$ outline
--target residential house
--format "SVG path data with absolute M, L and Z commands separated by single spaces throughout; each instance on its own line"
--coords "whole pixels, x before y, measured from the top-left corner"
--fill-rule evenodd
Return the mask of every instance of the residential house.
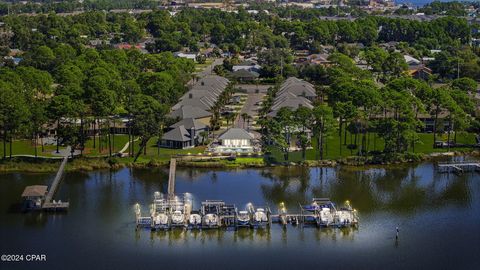
M 207 125 L 210 123 L 210 119 L 212 115 L 213 114 L 209 112 L 200 108 L 191 106 L 189 105 L 184 105 L 186 106 L 182 106 L 176 110 L 172 111 L 168 116 L 168 117 L 176 119 L 181 119 L 192 118 L 197 120 Z
M 194 147 L 199 143 L 200 139 L 200 134 L 207 130 L 207 125 L 203 123 L 198 120 L 191 118 L 186 118 L 174 124 L 169 127 L 171 130 L 164 134 L 161 139 L 160 145 L 164 147 L 171 148 L 182 149 Z
M 421 65 L 415 66 L 410 66 L 408 71 L 407 71 L 410 76 L 416 79 L 427 80 L 432 76 L 432 70 L 424 65 L 422 63 Z
M 404 55 L 404 59 L 406 63 L 410 66 L 414 66 L 422 64 L 421 63 L 421 61 L 413 57 L 408 55 Z
M 172 110 L 176 110 L 186 105 L 199 108 L 206 111 L 210 110 L 214 105 L 223 91 L 225 90 L 229 82 L 228 79 L 218 76 L 214 75 L 210 75 L 205 77 L 201 79 L 185 94 L 181 97 L 179 102 L 172 107 Z
M 312 101 L 317 95 L 316 96 L 316 91 L 314 85 L 310 83 L 300 79 L 293 77 L 289 77 L 281 86 L 277 94 L 277 98 L 288 93 L 291 93 L 297 96 L 302 96 Z
M 163 135 L 161 140 L 160 142 L 160 146 L 168 148 L 181 149 L 190 148 L 194 147 L 195 142 L 194 141 L 194 137 L 191 137 L 189 132 L 186 130 L 184 126 L 179 126 L 169 131 Z
M 220 135 L 218 139 L 220 143 L 219 145 L 215 146 L 214 151 L 218 153 L 250 153 L 254 152 L 254 148 L 252 142 L 254 138 L 252 135 L 245 130 L 240 128 L 230 128 Z
M 184 58 L 189 59 L 195 61 L 196 61 L 196 59 L 198 55 L 197 53 L 191 53 L 179 52 L 175 52 L 173 55 L 176 57 Z
M 328 54 L 312 54 L 308 56 L 306 62 L 309 64 L 316 65 L 329 66 L 331 65 L 331 61 L 328 60 L 328 59 L 330 55 Z
M 267 116 L 275 117 L 278 111 L 282 108 L 286 107 L 295 110 L 302 106 L 312 109 L 313 108 L 312 101 L 317 97 L 315 89 L 313 85 L 303 80 L 294 77 L 290 77 L 282 83 L 277 93 L 270 112 Z
M 189 132 L 190 136 L 193 136 L 196 140 L 197 138 L 201 132 L 207 131 L 208 129 L 207 125 L 198 120 L 191 118 L 186 118 L 170 126 L 171 129 L 174 129 L 178 127 L 182 126 Z
M 241 82 L 249 82 L 254 81 L 258 79 L 260 75 L 257 72 L 253 71 L 249 71 L 245 69 L 242 69 L 235 71 L 230 74 L 230 77 L 235 80 Z
M 260 72 L 261 68 L 261 66 L 257 64 L 257 62 L 253 60 L 249 59 L 235 65 L 232 66 L 232 71 L 235 72 L 240 70 L 244 70 L 252 72 Z

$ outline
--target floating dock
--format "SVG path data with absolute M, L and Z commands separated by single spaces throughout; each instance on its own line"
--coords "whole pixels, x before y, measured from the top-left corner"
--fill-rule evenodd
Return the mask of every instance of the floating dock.
M 463 162 L 438 163 L 437 168 L 438 172 L 443 173 L 454 173 L 475 172 L 480 172 L 480 162 L 470 161 L 467 161 Z

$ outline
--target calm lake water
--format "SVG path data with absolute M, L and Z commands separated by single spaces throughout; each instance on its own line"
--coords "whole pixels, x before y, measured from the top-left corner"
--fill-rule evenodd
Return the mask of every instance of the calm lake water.
M 360 227 L 356 230 L 325 229 L 289 227 L 285 230 L 275 223 L 270 230 L 242 230 L 236 231 L 214 230 L 199 232 L 177 230 L 168 232 L 135 231 L 133 204 L 139 202 L 146 213 L 155 191 L 167 191 L 167 169 L 102 171 L 68 173 L 56 197 L 70 200 L 70 211 L 65 215 L 40 213 L 21 214 L 17 210 L 21 192 L 26 185 L 50 183 L 55 174 L 0 174 L 0 250 L 2 254 L 47 254 L 47 263 L 0 263 L 0 269 L 262 269 L 480 269 L 480 175 L 475 173 L 460 175 L 442 175 L 434 173 L 434 164 L 426 163 L 416 166 L 400 165 L 394 168 L 374 168 L 365 170 L 342 168 L 282 168 L 222 171 L 183 169 L 177 171 L 177 192 L 191 192 L 196 203 L 206 199 L 221 199 L 236 204 L 240 209 L 249 201 L 259 206 L 269 204 L 273 209 L 282 200 L 293 213 L 299 202 L 309 202 L 312 197 L 328 197 L 339 203 L 349 199 L 360 214 Z M 395 226 L 400 227 L 400 239 L 395 241 Z

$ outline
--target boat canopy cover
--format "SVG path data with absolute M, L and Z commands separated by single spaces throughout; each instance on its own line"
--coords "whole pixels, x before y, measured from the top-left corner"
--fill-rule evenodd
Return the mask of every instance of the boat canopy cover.
M 333 203 L 329 202 L 331 203 L 320 205 L 306 205 L 302 206 L 303 209 L 307 211 L 312 211 L 319 210 L 323 208 L 329 208 L 335 205 L 333 205 Z

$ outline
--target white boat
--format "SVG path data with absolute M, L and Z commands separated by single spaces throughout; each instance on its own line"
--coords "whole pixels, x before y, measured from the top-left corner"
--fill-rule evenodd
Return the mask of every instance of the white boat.
M 354 222 L 354 217 L 352 211 L 346 210 L 338 210 L 337 213 L 338 225 L 341 226 L 347 226 Z
M 201 216 L 198 214 L 191 214 L 189 218 L 189 224 L 193 226 L 197 226 L 201 225 Z
M 268 221 L 268 217 L 263 208 L 258 208 L 254 214 L 254 223 L 257 225 L 263 225 L 267 223 Z
M 218 226 L 218 216 L 216 214 L 210 213 L 211 214 L 206 214 L 203 218 L 203 224 L 207 227 L 214 227 Z
M 174 213 L 172 215 L 172 223 L 177 225 L 180 224 L 184 223 L 185 219 L 185 218 L 184 214 L 180 211 L 176 210 L 178 211 L 174 211 Z
M 250 224 L 250 216 L 248 211 L 239 211 L 238 213 L 237 220 L 238 226 L 249 226 Z
M 329 226 L 334 223 L 334 214 L 332 213 L 330 208 L 322 208 L 322 210 L 320 212 L 320 216 L 321 224 L 327 226 Z
M 159 227 L 164 228 L 168 227 L 168 216 L 166 214 L 162 213 L 156 215 L 154 219 L 155 227 Z

